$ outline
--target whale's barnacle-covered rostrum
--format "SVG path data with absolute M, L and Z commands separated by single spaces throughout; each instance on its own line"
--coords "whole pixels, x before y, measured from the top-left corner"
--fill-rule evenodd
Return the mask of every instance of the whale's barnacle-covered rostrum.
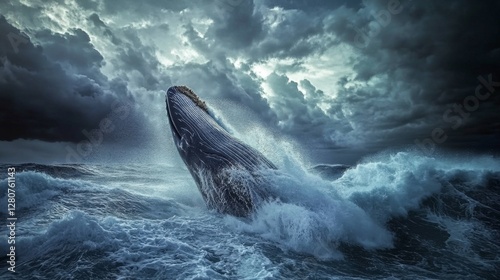
M 200 99 L 193 91 L 186 86 L 176 86 L 176 89 L 182 93 L 187 96 L 198 106 L 206 112 L 208 113 L 208 108 L 205 102 Z

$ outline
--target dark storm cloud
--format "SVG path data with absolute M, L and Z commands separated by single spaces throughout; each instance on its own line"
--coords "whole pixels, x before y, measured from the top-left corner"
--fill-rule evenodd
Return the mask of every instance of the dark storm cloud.
M 122 41 L 113 34 L 113 33 L 100 18 L 96 13 L 92 13 L 87 19 L 88 21 L 92 22 L 93 26 L 101 31 L 103 36 L 108 38 L 114 45 L 118 45 L 122 44 Z
M 99 5 L 98 1 L 92 0 L 76 0 L 76 3 L 81 7 L 84 9 L 92 10 L 96 10 L 97 9 Z
M 288 10 L 293 9 L 311 12 L 320 13 L 329 12 L 338 8 L 342 6 L 347 6 L 347 7 L 356 9 L 361 7 L 361 1 L 343 0 L 332 0 L 328 1 L 320 0 L 267 0 L 263 2 L 269 7 L 274 7 L 278 6 Z
M 117 14 L 121 13 L 125 10 L 129 10 L 133 11 L 137 14 L 142 15 L 147 18 L 149 13 L 153 10 L 160 9 L 164 9 L 177 12 L 181 11 L 190 6 L 194 4 L 192 3 L 198 1 L 164 1 L 160 0 L 148 1 L 121 0 L 107 0 L 105 1 L 100 1 L 103 8 L 103 12 L 110 14 Z
M 131 42 L 124 45 L 120 50 L 117 60 L 113 61 L 118 68 L 123 72 L 132 71 L 138 72 L 140 76 L 139 80 L 136 80 L 138 86 L 148 89 L 157 89 L 159 85 L 158 79 L 155 75 L 159 68 L 159 63 L 156 57 L 152 54 L 153 50 L 152 49 L 142 45 L 139 39 L 133 35 L 129 36 Z
M 500 97 L 496 94 L 482 101 L 478 109 L 467 113 L 467 118 L 450 120 L 443 119 L 443 114 L 455 104 L 463 104 L 468 96 L 474 96 L 476 87 L 481 84 L 477 77 L 481 75 L 486 78 L 489 74 L 493 74 L 493 81 L 499 81 L 500 57 L 500 19 L 497 15 L 500 10 L 500 4 L 496 1 L 485 1 L 480 3 L 465 1 L 451 3 L 423 1 L 406 3 L 401 9 L 400 13 L 389 14 L 384 0 L 365 8 L 371 15 L 390 14 L 391 20 L 384 26 L 373 24 L 357 27 L 362 31 L 366 45 L 361 46 L 361 55 L 354 66 L 357 75 L 351 82 L 371 82 L 370 86 L 343 88 L 336 100 L 345 109 L 352 111 L 354 115 L 350 118 L 365 134 L 358 137 L 372 138 L 382 132 L 386 136 L 374 139 L 387 145 L 412 143 L 417 137 L 428 137 L 434 128 L 443 127 L 449 135 L 449 140 L 443 145 L 454 145 L 463 138 L 475 138 L 474 146 L 479 147 L 485 144 L 490 148 L 496 145 L 491 142 L 483 143 L 484 135 L 498 136 L 499 114 L 494 108 L 499 106 Z M 473 127 L 482 127 L 482 133 L 475 136 L 468 135 Z M 343 35 L 348 27 L 339 25 L 338 33 Z M 360 47 L 357 41 L 346 40 L 356 47 Z M 458 122 L 462 122 L 461 127 L 449 128 Z M 450 116 L 458 117 L 459 113 L 454 111 Z M 376 20 L 372 15 L 372 22 Z
M 253 53 L 259 57 L 266 58 L 271 57 L 288 58 L 286 57 L 301 58 L 312 54 L 321 52 L 329 46 L 327 40 L 319 40 L 316 36 L 322 33 L 321 18 L 311 17 L 303 11 L 292 10 L 284 14 L 277 14 L 271 18 L 276 21 L 275 26 L 266 30 L 266 35 L 264 39 L 254 46 Z
M 124 79 L 133 79 L 134 85 L 148 90 L 155 90 L 164 89 L 169 83 L 169 77 L 163 76 L 160 72 L 161 67 L 155 54 L 156 49 L 150 46 L 144 44 L 138 36 L 138 32 L 134 30 L 128 29 L 122 30 L 121 35 L 116 35 L 104 22 L 96 13 L 92 13 L 87 19 L 111 42 L 116 49 L 116 57 L 109 59 L 115 69 L 115 75 L 120 76 Z M 168 25 L 164 24 L 159 24 L 159 28 L 161 28 L 168 33 Z
M 316 106 L 315 102 L 311 100 L 307 101 L 305 96 L 298 88 L 298 83 L 291 81 L 285 76 L 279 75 L 273 73 L 267 77 L 267 81 L 274 94 L 269 98 L 274 110 L 277 114 L 280 121 L 280 125 L 284 130 L 294 134 L 299 134 L 300 136 L 309 138 L 309 140 L 316 140 L 320 132 L 315 129 L 318 125 L 322 126 L 327 119 L 324 113 Z M 309 90 L 311 94 L 319 94 L 311 84 Z M 302 82 L 307 85 L 307 79 Z
M 100 84 L 107 82 L 107 78 L 99 71 L 103 63 L 103 57 L 94 47 L 90 42 L 90 38 L 86 32 L 80 29 L 72 30 L 72 34 L 55 34 L 48 30 L 44 30 L 36 33 L 35 36 L 43 45 L 42 50 L 42 55 L 46 56 L 50 62 L 59 64 L 66 72 L 73 72 L 87 77 L 95 81 Z
M 218 5 L 207 9 L 209 15 L 215 23 L 207 30 L 208 38 L 214 40 L 214 46 L 222 48 L 227 52 L 236 56 L 242 56 L 251 61 L 257 61 L 273 57 L 284 58 L 301 58 L 311 54 L 321 52 L 331 44 L 326 40 L 319 40 L 318 36 L 323 34 L 322 18 L 326 15 L 319 16 L 313 13 L 309 14 L 299 9 L 285 10 L 281 9 L 270 13 L 268 9 L 281 6 L 257 6 L 251 1 L 242 1 L 235 5 Z M 293 2 L 284 3 L 284 7 L 293 6 Z
M 132 102 L 132 97 L 123 83 L 118 80 L 109 80 L 100 72 L 100 68 L 103 63 L 103 56 L 91 45 L 89 35 L 80 29 L 74 29 L 72 33 L 58 34 L 45 30 L 36 33 L 37 39 L 43 43 L 43 47 L 33 44 L 27 37 L 21 41 L 20 31 L 7 22 L 4 17 L 0 17 L 0 38 L 16 38 L 13 45 L 10 40 L 0 40 L 0 55 L 1 59 L 0 76 L 0 97 L 1 131 L 0 140 L 29 139 L 37 139 L 47 141 L 80 141 L 86 137 L 81 130 L 89 131 L 99 126 L 102 119 L 108 117 L 113 108 L 118 106 L 119 102 Z M 129 123 L 136 122 L 130 118 Z
M 262 15 L 256 11 L 253 1 L 239 1 L 238 5 L 225 7 L 222 6 L 222 11 L 213 17 L 214 23 L 210 28 L 213 33 L 214 38 L 219 42 L 224 45 L 231 48 L 240 49 L 245 48 L 252 44 L 263 32 Z
M 475 146 L 494 146 L 493 141 L 484 139 L 495 137 L 498 132 L 498 114 L 495 109 L 499 101 L 498 94 L 480 102 L 480 107 L 462 120 L 458 120 L 456 111 L 445 121 L 443 115 L 457 104 L 462 104 L 467 96 L 474 95 L 476 86 L 480 84 L 477 78 L 480 74 L 486 79 L 491 72 L 495 81 L 500 80 L 498 76 L 500 58 L 499 3 L 494 1 L 475 3 L 464 1 L 456 3 L 388 0 L 365 2 L 332 2 L 326 3 L 297 1 L 264 1 L 262 5 L 253 5 L 249 2 L 230 8 L 219 8 L 207 14 L 215 21 L 203 38 L 188 24 L 186 34 L 191 44 L 208 57 L 222 54 L 232 57 L 244 57 L 248 63 L 285 58 L 296 59 L 289 65 L 278 65 L 266 81 L 275 95 L 268 100 L 272 108 L 261 105 L 262 112 L 272 111 L 270 122 L 278 124 L 282 130 L 309 142 L 312 134 L 323 145 L 390 147 L 412 144 L 417 140 L 429 136 L 436 127 L 446 128 L 449 139 L 443 146 L 457 146 L 465 138 L 470 143 L 474 136 L 469 134 L 479 130 Z M 305 99 L 307 88 L 313 85 L 308 81 L 301 81 L 301 89 L 284 75 L 302 69 L 305 59 L 312 55 L 324 53 L 329 48 L 341 48 L 341 44 L 351 45 L 356 55 L 346 67 L 352 67 L 356 75 L 343 77 L 338 83 L 323 89 L 336 94 L 334 99 L 324 96 Z M 215 81 L 228 88 L 236 87 L 237 80 L 223 82 L 214 77 Z M 329 108 L 325 113 L 317 107 L 320 102 L 327 103 Z M 225 69 L 226 73 L 244 72 L 236 69 Z M 311 130 L 315 133 L 300 133 Z M 235 90 L 228 91 L 237 94 Z
M 108 0 L 104 1 L 94 0 L 74 0 L 78 5 L 85 10 L 96 11 L 100 10 L 103 13 L 110 15 L 119 15 L 128 12 L 132 12 L 136 15 L 142 16 L 146 20 L 153 10 L 158 10 L 162 9 L 179 12 L 195 4 L 196 1 L 164 1 L 160 0 L 146 1 L 120 0 Z
M 95 26 L 101 28 L 107 29 L 107 27 L 105 23 L 100 19 L 99 15 L 95 14 L 97 13 L 92 13 L 88 18 L 94 25 Z

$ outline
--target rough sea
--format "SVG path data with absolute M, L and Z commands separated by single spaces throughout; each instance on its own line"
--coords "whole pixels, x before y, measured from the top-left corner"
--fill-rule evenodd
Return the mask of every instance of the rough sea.
M 490 156 L 456 155 L 425 156 L 417 152 L 402 152 L 389 152 L 365 158 L 349 167 L 334 165 L 307 166 L 299 161 L 286 159 L 279 163 L 281 170 L 267 172 L 273 187 L 281 198 L 264 204 L 252 217 L 245 219 L 224 215 L 208 210 L 191 176 L 183 164 L 78 164 L 46 165 L 34 164 L 0 165 L 0 213 L 4 224 L 1 228 L 1 279 L 368 279 L 498 279 L 500 272 L 500 160 Z M 7 167 L 16 168 L 16 273 L 8 272 Z

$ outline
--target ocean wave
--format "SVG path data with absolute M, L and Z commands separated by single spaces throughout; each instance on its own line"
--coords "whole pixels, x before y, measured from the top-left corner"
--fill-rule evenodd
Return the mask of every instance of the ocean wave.
M 336 275 L 367 276 L 415 275 L 440 279 L 444 275 L 488 278 L 498 267 L 500 203 L 500 162 L 494 157 L 428 157 L 410 152 L 382 154 L 368 158 L 342 171 L 332 179 L 306 168 L 300 161 L 284 158 L 281 170 L 267 170 L 257 174 L 266 181 L 265 187 L 275 195 L 260 206 L 250 219 L 241 219 L 207 210 L 189 173 L 178 168 L 161 172 L 165 166 L 131 166 L 124 168 L 118 166 L 90 167 L 95 174 L 72 179 L 53 176 L 43 172 L 25 171 L 16 173 L 16 193 L 19 224 L 19 264 L 31 275 L 65 279 L 70 275 L 81 278 L 160 278 L 164 275 L 175 275 L 186 278 L 234 279 L 257 275 L 262 278 L 307 277 L 312 269 L 321 269 L 316 276 L 332 275 L 332 266 Z M 6 189 L 0 189 L 0 200 L 6 199 Z M 5 236 L 5 226 L 0 233 Z M 0 184 L 7 184 L 4 178 Z
M 39 208 L 43 209 L 47 202 L 59 196 L 77 191 L 81 192 L 85 190 L 92 191 L 99 191 L 91 184 L 81 180 L 72 180 L 56 178 L 44 173 L 34 171 L 16 172 L 16 185 L 15 189 L 16 193 L 16 210 L 19 212 L 28 211 L 35 211 Z M 7 189 L 2 189 L 0 193 L 0 198 L 3 202 L 7 200 Z M 7 179 L 2 179 L 0 184 L 7 185 Z M 5 214 L 7 210 L 6 208 L 1 208 L 0 213 Z
M 45 173 L 32 171 L 16 173 L 16 211 L 18 216 L 22 218 L 26 216 L 35 215 L 42 220 L 45 215 L 49 221 L 52 217 L 60 216 L 71 210 L 80 209 L 87 209 L 87 211 L 96 215 L 113 215 L 128 218 L 138 217 L 151 218 L 163 218 L 182 214 L 190 206 L 179 203 L 172 198 L 148 196 L 147 192 L 139 193 L 114 186 L 110 187 L 79 179 L 66 179 L 54 177 Z M 0 200 L 7 201 L 7 191 L 4 187 L 0 192 Z M 7 214 L 7 208 L 2 206 L 0 213 Z M 7 179 L 2 179 L 0 184 L 7 185 Z
M 45 164 L 27 163 L 23 164 L 9 165 L 1 164 L 0 167 L 5 169 L 8 167 L 15 167 L 17 173 L 25 172 L 30 171 L 35 172 L 44 173 L 53 177 L 68 178 L 77 178 L 79 177 L 96 175 L 99 171 L 92 166 L 84 164 L 57 164 L 49 165 Z M 5 176 L 3 173 L 1 176 Z
M 169 275 L 176 275 L 181 278 L 223 279 L 227 277 L 242 278 L 248 275 L 257 275 L 261 277 L 270 277 L 276 275 L 276 269 L 260 250 L 249 244 L 240 241 L 234 232 L 220 232 L 220 225 L 212 215 L 202 215 L 190 220 L 180 217 L 173 217 L 160 221 L 144 219 L 122 219 L 111 216 L 97 217 L 81 211 L 71 211 L 59 219 L 52 222 L 45 231 L 29 236 L 19 236 L 16 254 L 20 256 L 17 267 L 22 267 L 23 275 L 29 275 L 26 279 L 35 275 L 42 275 L 47 278 L 68 278 L 69 276 L 80 279 L 98 278 L 146 278 L 163 279 Z
M 266 175 L 279 195 L 281 200 L 266 203 L 258 210 L 250 221 L 226 217 L 227 224 L 240 231 L 258 234 L 264 238 L 275 241 L 286 249 L 312 254 L 321 259 L 342 259 L 343 255 L 339 248 L 344 244 L 361 247 L 366 250 L 394 248 L 395 230 L 388 227 L 388 222 L 395 218 L 408 216 L 409 212 L 423 210 L 423 203 L 450 191 L 446 188 L 451 184 L 456 186 L 459 181 L 467 190 L 485 187 L 487 180 L 495 180 L 500 172 L 500 164 L 496 159 L 488 157 L 476 157 L 464 163 L 452 158 L 437 159 L 408 152 L 382 154 L 369 158 L 345 171 L 340 178 L 333 181 L 323 179 L 310 173 L 299 165 L 289 165 L 285 173 L 273 171 Z M 474 202 L 466 201 L 467 207 L 473 207 Z

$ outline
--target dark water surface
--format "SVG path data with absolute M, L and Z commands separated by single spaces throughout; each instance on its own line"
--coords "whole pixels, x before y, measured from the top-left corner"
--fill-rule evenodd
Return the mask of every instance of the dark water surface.
M 311 279 L 361 279 L 365 278 L 392 279 L 498 279 L 500 260 L 500 161 L 490 157 L 472 157 L 465 160 L 430 158 L 402 152 L 368 159 L 350 168 L 321 166 L 314 171 L 295 165 L 267 174 L 272 180 L 273 186 L 283 199 L 264 204 L 251 219 L 240 219 L 215 213 L 207 209 L 188 171 L 183 167 L 163 165 L 39 165 L 35 164 L 13 165 L 16 169 L 16 274 L 7 271 L 7 226 L 1 226 L 1 279 Z M 7 165 L 1 165 L 0 214 L 7 218 Z

